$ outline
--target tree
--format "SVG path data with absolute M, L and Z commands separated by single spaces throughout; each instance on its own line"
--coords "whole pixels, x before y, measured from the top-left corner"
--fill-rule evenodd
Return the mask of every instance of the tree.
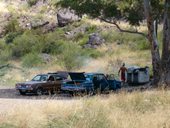
M 154 83 L 156 85 L 160 84 L 161 85 L 166 84 L 166 85 L 170 84 L 170 29 L 170 1 L 168 0 L 137 0 L 139 1 L 133 0 L 80 0 L 61 0 L 59 4 L 63 7 L 68 7 L 76 11 L 78 15 L 81 15 L 86 14 L 92 17 L 93 18 L 97 18 L 103 21 L 108 23 L 113 24 L 122 32 L 126 32 L 134 34 L 139 34 L 147 39 L 150 45 L 150 47 L 152 58 L 153 73 Z M 122 29 L 116 22 L 120 20 L 123 20 L 129 22 L 129 24 L 135 26 L 139 26 L 141 22 L 142 21 L 146 20 L 148 29 L 147 34 L 142 32 L 137 31 L 126 30 Z M 160 55 L 159 51 L 159 47 L 157 37 L 157 27 L 158 21 L 163 23 L 163 41 L 162 58 Z

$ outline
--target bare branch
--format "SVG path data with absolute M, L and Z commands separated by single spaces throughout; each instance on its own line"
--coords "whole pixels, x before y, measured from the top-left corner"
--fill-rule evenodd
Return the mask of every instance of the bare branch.
M 4 65 L 0 66 L 0 69 L 2 69 L 6 67 L 9 67 L 9 64 Z
M 137 34 L 143 36 L 148 39 L 148 37 L 145 33 L 141 32 L 136 31 L 138 30 L 134 31 L 128 30 L 123 29 L 115 22 L 110 21 L 102 18 L 100 18 L 100 20 L 105 22 L 111 24 L 115 25 L 120 32 L 124 32 L 133 34 Z
M 4 68 L 11 68 L 20 70 L 24 72 L 25 70 L 21 68 L 8 64 L 4 65 L 2 65 L 0 66 L 0 70 Z

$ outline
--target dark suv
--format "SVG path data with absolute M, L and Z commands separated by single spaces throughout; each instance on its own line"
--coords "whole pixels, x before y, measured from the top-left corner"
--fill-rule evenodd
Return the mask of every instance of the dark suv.
M 37 95 L 41 95 L 45 92 L 51 92 L 51 93 L 60 91 L 61 87 L 61 83 L 66 79 L 65 77 L 56 73 L 49 73 L 47 74 L 40 74 L 36 76 L 30 81 L 21 83 L 17 83 L 16 86 L 16 90 L 18 90 L 19 91 L 21 95 L 25 95 L 25 94 L 30 92 L 32 93 L 36 93 Z

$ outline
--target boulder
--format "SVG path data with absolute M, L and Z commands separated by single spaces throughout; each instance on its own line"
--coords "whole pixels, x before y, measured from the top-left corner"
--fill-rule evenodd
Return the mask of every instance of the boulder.
M 96 48 L 101 45 L 105 43 L 105 41 L 98 33 L 94 33 L 90 35 L 89 34 L 89 39 L 87 43 L 84 45 L 84 48 Z
M 79 16 L 75 14 L 75 11 L 68 9 L 64 8 L 66 9 L 61 9 L 57 12 L 57 16 L 58 24 L 60 27 L 63 27 L 70 23 L 75 21 L 79 21 L 80 19 L 80 17 Z

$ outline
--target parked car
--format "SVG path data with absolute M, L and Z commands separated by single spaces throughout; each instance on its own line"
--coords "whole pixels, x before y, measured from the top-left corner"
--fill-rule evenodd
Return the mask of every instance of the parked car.
M 86 78 L 84 74 L 84 72 L 69 72 L 70 81 L 68 81 L 62 84 L 61 89 L 64 92 L 69 92 L 70 94 L 79 93 L 84 93 L 91 94 L 95 91 L 94 90 L 93 82 L 86 80 Z
M 61 90 L 61 85 L 62 81 L 66 79 L 66 78 L 62 76 L 57 73 L 49 73 L 47 74 L 41 74 L 37 75 L 30 81 L 21 83 L 17 83 L 16 86 L 16 90 L 18 90 L 21 95 L 25 95 L 25 94 L 30 92 L 32 93 L 36 93 L 37 95 L 41 95 L 45 92 L 52 92 L 52 93 L 56 91 L 56 92 Z
M 87 80 L 93 83 L 95 92 L 101 92 L 99 93 L 106 91 L 112 90 L 116 90 L 121 88 L 121 82 L 117 80 L 113 79 L 110 79 L 106 78 L 106 76 L 104 74 L 100 73 L 85 73 L 86 79 Z

